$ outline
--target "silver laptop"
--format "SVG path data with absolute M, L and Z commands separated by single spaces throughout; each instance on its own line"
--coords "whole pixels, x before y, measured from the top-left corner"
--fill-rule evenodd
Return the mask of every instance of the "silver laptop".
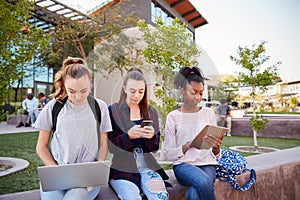
M 109 172 L 111 161 L 99 161 L 97 162 L 92 162 L 69 164 L 64 165 L 46 166 L 40 166 L 37 168 L 38 174 L 41 184 L 42 189 L 44 192 L 48 191 L 59 190 L 63 190 L 72 188 L 92 186 L 103 185 L 107 185 L 109 180 Z

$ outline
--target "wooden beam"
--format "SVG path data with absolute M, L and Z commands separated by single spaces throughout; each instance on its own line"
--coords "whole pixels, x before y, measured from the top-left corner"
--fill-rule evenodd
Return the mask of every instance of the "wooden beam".
M 203 17 L 200 15 L 196 17 L 191 19 L 192 20 L 187 21 L 190 23 L 192 23 L 192 22 L 197 20 Z
M 194 26 L 195 29 L 206 24 L 208 24 L 208 22 L 206 21 L 203 22 L 198 24 Z
M 197 11 L 195 10 L 197 9 L 193 9 L 189 11 L 187 11 L 187 12 L 182 14 L 182 16 L 183 18 Z
M 185 0 L 179 0 L 175 2 L 170 4 L 171 7 L 174 7 L 179 4 L 185 2 Z

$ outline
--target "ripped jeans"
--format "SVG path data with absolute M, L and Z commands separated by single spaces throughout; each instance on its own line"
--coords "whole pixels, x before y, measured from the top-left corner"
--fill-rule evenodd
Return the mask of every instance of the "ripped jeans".
M 161 177 L 158 173 L 148 168 L 143 155 L 143 150 L 140 148 L 136 148 L 134 151 L 134 158 L 135 156 L 137 166 L 141 176 L 141 184 L 142 190 L 148 200 L 168 200 L 168 193 L 166 190 L 163 179 Z M 120 179 L 117 180 L 111 179 L 110 182 L 111 185 L 118 195 L 119 199 L 124 200 L 141 200 L 140 192 L 138 186 L 128 180 Z

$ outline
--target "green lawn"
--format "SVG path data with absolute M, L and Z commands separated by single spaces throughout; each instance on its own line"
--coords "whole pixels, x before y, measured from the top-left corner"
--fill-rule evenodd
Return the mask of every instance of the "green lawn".
M 35 189 L 39 188 L 38 182 L 38 178 L 36 168 L 42 164 L 35 152 L 36 143 L 38 136 L 38 132 L 31 132 L 33 133 L 28 133 L 8 134 L 0 135 L 0 157 L 13 157 L 25 159 L 29 161 L 30 163 L 29 167 L 23 170 L 0 178 L 0 194 L 12 193 Z M 292 139 L 265 138 L 258 138 L 258 142 L 259 146 L 270 147 L 281 149 L 285 149 L 300 146 L 300 140 Z M 231 146 L 242 146 L 244 145 L 249 146 L 253 145 L 253 137 L 245 137 L 233 136 L 233 137 L 225 137 L 222 144 L 222 148 L 227 149 Z M 249 156 L 254 154 L 246 153 L 240 153 L 244 156 Z M 166 165 L 165 168 L 170 170 L 171 166 L 170 165 Z
M 281 115 L 279 114 L 293 115 L 300 115 L 300 112 L 256 112 L 256 114 L 262 114 L 260 115 L 267 114 L 274 114 L 272 115 L 276 114 Z M 247 114 L 254 114 L 252 113 L 254 112 L 251 111 L 247 112 Z
M 0 157 L 14 157 L 24 159 L 30 162 L 29 167 L 23 170 L 0 178 L 0 194 L 10 193 L 23 191 L 35 189 L 39 187 L 37 172 L 36 170 L 37 166 L 42 165 L 42 163 L 36 154 L 35 151 L 36 142 L 38 137 L 38 132 L 31 133 L 26 133 L 10 134 L 0 135 Z

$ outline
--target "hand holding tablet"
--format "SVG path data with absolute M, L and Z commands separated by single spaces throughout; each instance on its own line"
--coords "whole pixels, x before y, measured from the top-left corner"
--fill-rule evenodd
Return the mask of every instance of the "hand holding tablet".
M 194 139 L 191 143 L 190 147 L 193 147 L 199 149 L 208 149 L 214 146 L 218 139 L 220 139 L 222 140 L 226 133 L 229 129 L 224 127 L 211 125 L 206 125 L 199 133 Z

